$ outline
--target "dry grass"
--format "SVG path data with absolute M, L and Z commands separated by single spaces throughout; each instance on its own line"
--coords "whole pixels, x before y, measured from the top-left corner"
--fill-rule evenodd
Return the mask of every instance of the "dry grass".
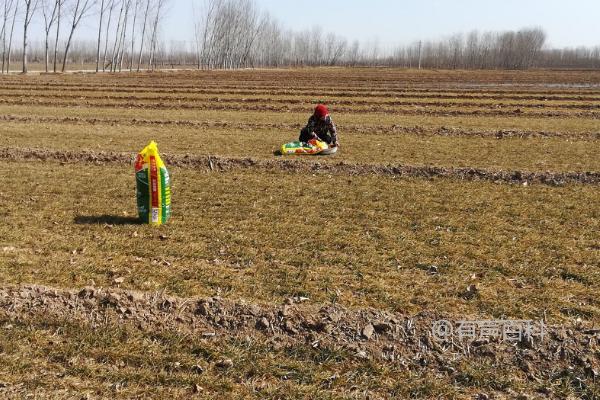
M 441 398 L 470 399 L 481 393 L 508 393 L 507 398 L 515 398 L 521 393 L 535 393 L 544 398 L 548 392 L 557 398 L 594 398 L 600 392 L 597 384 L 581 387 L 575 378 L 568 375 L 534 384 L 517 367 L 498 370 L 492 361 L 465 361 L 453 364 L 462 372 L 451 378 L 444 373 L 429 372 L 427 368 L 407 370 L 398 363 L 382 364 L 371 361 L 358 360 L 343 350 L 315 349 L 308 346 L 296 346 L 273 350 L 273 344 L 260 337 L 249 339 L 206 339 L 174 332 L 145 332 L 116 324 L 110 324 L 93 329 L 61 320 L 39 320 L 26 323 L 12 323 L 0 338 L 0 379 L 40 398 L 71 398 L 85 396 L 92 398 L 260 398 L 264 399 L 417 398 Z M 215 367 L 215 361 L 228 356 L 233 362 L 233 367 L 226 370 Z M 195 384 L 202 389 L 194 395 Z M 197 364 L 205 370 L 197 373 Z
M 552 333 L 549 343 L 532 351 L 526 346 L 497 343 L 474 345 L 469 355 L 429 345 L 430 341 L 424 333 L 430 329 L 431 319 L 424 315 L 408 319 L 395 313 L 396 327 L 405 326 L 404 334 L 379 334 L 374 341 L 356 337 L 356 326 L 364 326 L 366 315 L 383 317 L 382 312 L 369 310 L 348 311 L 339 306 L 290 306 L 261 308 L 251 304 L 213 299 L 211 305 L 198 312 L 206 300 L 174 298 L 160 294 L 143 295 L 117 290 L 94 290 L 87 288 L 78 292 L 22 287 L 12 289 L 0 288 L 0 303 L 11 319 L 0 318 L 0 325 L 6 333 L 0 340 L 0 378 L 7 376 L 8 388 L 34 393 L 38 397 L 63 397 L 67 393 L 84 393 L 91 397 L 188 397 L 201 386 L 199 397 L 322 398 L 400 398 L 417 397 L 470 398 L 479 393 L 489 393 L 496 397 L 516 398 L 520 393 L 532 393 L 559 398 L 594 398 L 598 393 L 598 385 L 590 379 L 586 358 L 574 353 L 573 344 L 590 338 L 580 330 L 569 338 Z M 335 315 L 339 316 L 329 333 L 316 331 L 306 319 L 329 321 Z M 275 326 L 272 332 L 259 330 L 253 327 L 256 316 L 265 312 Z M 358 355 L 357 348 L 376 349 L 387 361 Z M 281 317 L 303 331 L 292 334 L 281 329 Z M 563 356 L 554 354 L 557 348 L 563 348 Z M 219 363 L 224 357 L 230 360 L 228 365 Z M 268 312 L 278 308 L 277 317 Z M 298 317 L 305 321 L 294 325 Z M 409 329 L 408 320 L 415 322 Z
M 180 295 L 218 295 L 261 302 L 282 302 L 287 296 L 302 295 L 319 302 L 335 301 L 348 306 L 370 306 L 414 313 L 432 307 L 444 312 L 495 317 L 538 318 L 546 314 L 553 322 L 563 322 L 578 317 L 600 321 L 597 294 L 599 254 L 595 234 L 599 230 L 598 207 L 593 207 L 598 189 L 592 185 L 552 188 L 541 186 L 523 187 L 491 184 L 377 178 L 376 188 L 371 177 L 297 176 L 292 174 L 245 172 L 211 173 L 181 169 L 173 170 L 176 218 L 160 230 L 129 223 L 134 214 L 132 173 L 125 167 L 46 163 L 1 163 L 8 173 L 2 180 L 2 187 L 13 189 L 2 193 L 8 223 L 1 227 L 2 246 L 16 249 L 2 254 L 2 281 L 9 283 L 38 283 L 58 287 L 109 286 L 115 277 L 126 277 L 124 287 L 145 290 L 164 289 Z M 481 295 L 475 300 L 465 300 L 461 295 L 472 281 L 481 284 Z M 438 265 L 440 274 L 428 275 L 429 266 Z
M 557 118 L 526 116 L 487 116 L 483 115 L 463 116 L 428 115 L 376 114 L 368 113 L 352 114 L 338 113 L 334 111 L 335 122 L 342 128 L 346 125 L 389 125 L 433 127 L 445 126 L 473 130 L 488 130 L 509 129 L 551 132 L 596 133 L 600 130 L 600 120 L 577 117 L 569 118 Z M 303 125 L 312 111 L 311 105 L 306 105 L 304 112 L 270 112 L 214 110 L 196 110 L 174 109 L 166 110 L 93 108 L 87 107 L 39 107 L 30 104 L 26 106 L 0 105 L 0 112 L 4 115 L 105 118 L 119 118 L 126 124 L 127 120 L 138 119 L 177 121 L 232 121 L 240 123 L 282 123 Z
M 312 158 L 321 162 L 337 162 L 341 160 L 358 163 L 379 164 L 395 163 L 413 165 L 429 165 L 535 171 L 600 171 L 600 163 L 598 141 L 568 140 L 561 138 L 511 138 L 499 140 L 494 138 L 474 137 L 450 137 L 409 134 L 362 134 L 344 133 L 343 138 L 343 156 L 326 159 L 322 158 Z M 154 139 L 160 144 L 160 150 L 170 154 L 185 153 L 241 157 L 272 158 L 274 150 L 278 149 L 282 143 L 297 139 L 298 133 L 268 129 L 253 129 L 249 131 L 239 128 L 199 128 L 171 127 L 167 129 L 146 126 L 98 125 L 93 126 L 43 123 L 32 124 L 24 123 L 5 123 L 0 126 L 0 133 L 4 138 L 4 145 L 12 147 L 29 147 L 68 150 L 122 151 L 135 148 Z
M 165 292 L 182 296 L 217 296 L 272 306 L 292 296 L 306 296 L 313 305 L 338 304 L 351 309 L 375 308 L 411 315 L 428 311 L 458 318 L 546 318 L 550 325 L 576 326 L 578 317 L 586 326 L 599 325 L 600 208 L 597 185 L 525 186 L 440 179 L 395 179 L 390 177 L 313 174 L 257 170 L 207 171 L 173 167 L 174 219 L 159 230 L 136 224 L 133 167 L 117 164 L 0 161 L 0 166 L 0 280 L 4 285 L 32 283 L 64 288 L 90 286 Z M 0 147 L 109 150 L 134 153 L 155 138 L 163 152 L 266 158 L 283 142 L 294 139 L 316 100 L 329 99 L 341 132 L 342 152 L 326 162 L 389 163 L 538 171 L 600 171 L 597 109 L 600 75 L 597 71 L 533 71 L 525 72 L 413 71 L 327 68 L 321 69 L 148 74 L 0 77 Z M 15 320 L 0 309 L 0 393 L 19 398 L 28 392 L 42 398 L 68 398 L 84 393 L 101 398 L 186 398 L 196 383 L 205 389 L 198 397 L 325 398 L 469 398 L 479 393 L 515 398 L 519 393 L 560 398 L 599 398 L 594 376 L 548 363 L 540 368 L 552 373 L 530 372 L 494 358 L 465 358 L 451 362 L 453 373 L 426 367 L 407 370 L 401 363 L 359 359 L 344 349 L 297 344 L 288 347 L 265 335 L 221 336 L 211 339 L 173 329 L 150 331 L 119 323 L 117 316 L 97 326 L 43 315 Z M 598 371 L 600 352 L 592 341 L 578 348 Z M 467 111 L 495 111 L 522 108 L 521 114 L 469 115 Z M 495 131 L 518 131 L 532 137 L 494 139 Z M 225 371 L 213 366 L 220 357 L 232 358 L 235 366 Z M 251 110 L 253 98 L 274 99 L 262 109 Z M 430 134 L 443 127 L 461 131 L 461 135 Z M 477 284 L 476 296 L 465 296 L 466 287 Z M 178 109 L 179 100 L 202 109 Z M 386 102 L 389 109 L 390 113 L 372 112 Z M 206 369 L 200 376 L 192 370 L 197 363 Z M 147 108 L 137 108 L 144 97 Z

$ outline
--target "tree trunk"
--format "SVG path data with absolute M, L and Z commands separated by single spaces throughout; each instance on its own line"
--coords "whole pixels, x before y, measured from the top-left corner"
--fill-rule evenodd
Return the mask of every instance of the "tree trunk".
M 14 28 L 16 19 L 16 15 L 18 10 L 18 2 L 15 6 L 12 23 L 11 26 L 11 30 L 9 38 L 9 44 L 7 58 L 7 63 L 6 70 L 7 74 L 10 73 L 11 52 L 12 50 L 12 41 L 14 32 Z
M 82 6 L 80 8 L 81 0 L 77 0 L 77 2 L 73 14 L 73 20 L 68 40 L 66 45 L 65 52 L 63 59 L 62 72 L 65 72 L 68 55 L 73 36 L 76 29 L 84 15 L 86 14 L 94 3 L 89 0 L 85 0 Z
M 100 72 L 99 71 L 100 55 L 101 39 L 101 35 L 103 19 L 105 8 L 104 9 L 105 0 L 101 0 L 100 11 L 100 17 L 98 33 L 97 47 L 96 60 L 96 73 Z
M 49 44 L 48 35 L 46 35 L 45 42 L 45 72 L 48 73 L 49 61 Z
M 147 20 L 149 9 L 150 4 L 150 0 L 147 0 L 147 6 L 145 11 L 143 27 L 141 38 L 141 42 L 138 61 L 137 68 L 137 72 L 140 72 L 140 68 L 142 60 L 143 52 L 144 41 L 146 32 Z
M 59 5 L 59 0 L 53 0 L 53 4 L 54 3 L 51 15 L 48 18 L 48 11 L 46 8 L 46 3 L 42 4 L 44 17 L 45 45 L 45 72 L 48 73 L 49 67 L 49 37 L 52 26 L 56 21 L 58 5 Z
M 4 1 L 4 8 L 2 24 L 2 28 L 0 32 L 0 36 L 2 41 L 2 63 L 0 71 L 1 74 L 4 74 L 4 70 L 6 59 L 6 37 L 8 18 L 12 5 L 12 1 Z
M 28 72 L 27 67 L 27 22 L 28 16 L 30 9 L 31 4 L 30 0 L 25 2 L 26 7 L 26 11 L 24 21 L 23 43 L 22 66 L 22 73 L 25 74 Z
M 156 39 L 160 7 L 157 11 L 156 17 L 153 24 L 153 28 L 151 38 L 149 64 L 149 68 L 154 71 L 154 59 L 156 47 Z
M 34 13 L 37 8 L 38 0 L 24 0 L 25 6 L 25 12 L 23 30 L 23 43 L 22 66 L 22 73 L 25 74 L 28 72 L 28 64 L 27 55 L 28 45 L 27 41 L 28 33 L 28 27 L 30 23 Z
M 103 60 L 103 65 L 102 69 L 104 72 L 106 68 L 107 56 L 108 45 L 109 35 L 109 30 L 111 23 L 112 17 L 112 13 L 115 5 L 115 1 L 113 0 L 108 0 L 111 1 L 109 11 L 109 13 L 107 25 L 105 33 L 105 42 Z
M 134 47 L 135 45 L 135 26 L 137 21 L 137 17 L 139 5 L 139 0 L 136 0 L 135 4 L 135 8 L 133 21 L 132 28 L 131 51 L 129 58 L 129 71 L 132 72 L 133 68 Z
M 65 0 L 56 0 L 58 1 L 57 22 L 56 35 L 54 47 L 53 68 L 53 72 L 56 73 L 57 71 L 57 63 L 58 45 L 60 30 L 61 14 L 63 2 Z
M 119 72 L 122 72 L 122 67 L 125 48 L 127 28 L 128 16 L 131 4 L 131 0 L 127 0 L 127 4 L 126 5 L 122 31 L 119 46 L 119 50 L 117 54 Z
M 117 52 L 120 39 L 120 35 L 122 23 L 123 12 L 125 4 L 125 0 L 122 0 L 121 7 L 118 20 L 116 33 L 115 34 L 115 39 L 111 56 L 111 69 L 110 67 L 111 72 L 115 72 L 116 70 L 116 64 Z

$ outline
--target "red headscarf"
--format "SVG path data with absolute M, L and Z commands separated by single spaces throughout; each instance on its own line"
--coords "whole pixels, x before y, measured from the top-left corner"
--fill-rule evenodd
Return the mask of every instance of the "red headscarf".
M 329 114 L 329 112 L 326 106 L 322 104 L 320 104 L 316 106 L 314 113 L 315 116 L 319 118 L 323 118 Z

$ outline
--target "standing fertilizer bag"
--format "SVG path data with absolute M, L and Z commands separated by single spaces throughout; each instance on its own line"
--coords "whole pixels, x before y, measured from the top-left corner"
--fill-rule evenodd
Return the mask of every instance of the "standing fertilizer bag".
M 171 195 L 170 180 L 168 172 L 164 164 L 159 155 L 157 145 L 153 140 L 137 156 L 135 164 L 138 214 L 142 222 L 158 226 L 166 223 L 171 215 Z

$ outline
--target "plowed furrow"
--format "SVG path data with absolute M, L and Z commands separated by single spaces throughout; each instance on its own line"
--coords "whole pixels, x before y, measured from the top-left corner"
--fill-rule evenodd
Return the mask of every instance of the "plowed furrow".
M 193 97 L 189 96 L 181 97 L 174 96 L 112 95 L 85 95 L 68 93 L 34 94 L 36 95 L 12 94 L 5 93 L 0 95 L 0 101 L 4 100 L 8 101 L 23 100 L 54 99 L 71 100 L 75 98 L 81 100 L 96 101 L 103 100 L 116 102 L 123 101 L 143 101 L 147 102 L 156 101 L 167 103 L 172 102 L 178 104 L 183 101 L 188 104 L 201 103 L 231 103 L 254 104 L 298 104 L 311 105 L 319 101 L 318 99 L 298 98 L 281 98 L 277 99 L 264 97 L 245 98 L 241 97 L 232 98 L 228 97 Z M 525 103 L 484 103 L 451 101 L 451 102 L 430 101 L 388 100 L 383 99 L 375 100 L 345 100 L 331 99 L 326 102 L 331 106 L 362 106 L 377 105 L 391 107 L 395 106 L 416 107 L 456 108 L 471 107 L 476 107 L 484 109 L 496 109 L 505 107 L 522 108 L 548 109 L 583 110 L 593 110 L 600 109 L 600 103 L 584 102 L 576 104 L 558 104 L 550 102 L 537 103 L 533 102 Z
M 230 104 L 219 102 L 205 104 L 177 103 L 166 103 L 114 102 L 68 101 L 38 101 L 22 99 L 0 99 L 0 104 L 25 106 L 72 107 L 128 109 L 165 110 L 196 110 L 274 112 L 293 112 L 304 113 L 310 109 L 310 105 L 302 106 L 295 106 L 263 104 Z M 590 111 L 581 112 L 551 111 L 524 111 L 518 108 L 507 110 L 476 109 L 472 110 L 435 109 L 419 108 L 413 109 L 389 108 L 372 106 L 368 107 L 347 107 L 341 106 L 336 108 L 336 112 L 355 113 L 390 114 L 401 115 L 462 116 L 508 116 L 517 117 L 521 116 L 577 118 L 600 119 L 600 112 Z
M 67 290 L 35 285 L 0 287 L 0 316 L 11 321 L 28 322 L 53 322 L 66 321 L 91 327 L 125 325 L 154 334 L 171 331 L 199 337 L 208 331 L 217 341 L 221 338 L 230 339 L 260 335 L 264 337 L 277 337 L 280 343 L 299 346 L 339 347 L 355 352 L 358 347 L 362 348 L 365 355 L 373 356 L 380 362 L 394 362 L 399 353 L 412 369 L 421 369 L 425 362 L 430 368 L 448 368 L 446 364 L 457 357 L 485 359 L 489 354 L 470 350 L 469 345 L 438 342 L 431 338 L 431 332 L 434 322 L 442 320 L 461 320 L 457 317 L 427 311 L 414 316 L 374 309 L 350 309 L 337 305 L 294 303 L 293 299 L 286 305 L 263 306 L 219 298 L 185 298 L 166 295 L 160 292 L 144 293 L 124 290 L 87 287 L 80 290 Z M 527 352 L 530 368 L 533 364 L 543 373 L 551 364 L 553 368 L 577 365 L 581 353 L 587 353 L 586 343 L 593 339 L 595 331 L 582 329 L 581 325 L 573 326 L 568 337 L 563 337 L 564 327 L 545 325 L 543 340 L 537 338 L 535 351 Z M 520 347 L 495 345 L 494 358 L 508 368 L 519 361 Z M 367 325 L 374 326 L 373 333 L 366 339 L 361 330 Z
M 347 175 L 351 176 L 364 175 L 406 177 L 425 178 L 447 178 L 460 180 L 501 182 L 514 184 L 535 183 L 555 186 L 569 184 L 600 184 L 600 172 L 544 172 L 493 170 L 470 168 L 461 168 L 383 164 L 362 164 L 342 162 L 336 163 L 324 163 L 285 158 L 261 160 L 257 159 L 211 156 L 171 155 L 166 154 L 163 157 L 168 165 L 185 168 L 197 168 L 226 171 L 236 169 L 281 170 L 296 173 L 317 173 Z M 129 164 L 133 163 L 134 155 L 129 153 L 81 151 L 57 151 L 44 149 L 0 148 L 0 160 L 31 161 L 57 161 L 67 163 L 112 163 Z
M 221 86 L 213 88 L 158 88 L 134 86 L 72 86 L 68 87 L 54 86 L 42 86 L 35 85 L 26 87 L 20 86 L 11 87 L 7 86 L 0 89 L 0 94 L 5 94 L 17 92 L 23 95 L 39 96 L 37 93 L 51 93 L 56 96 L 60 90 L 61 95 L 76 97 L 83 93 L 109 92 L 113 94 L 122 93 L 142 94 L 146 93 L 216 95 L 267 95 L 320 96 L 342 98 L 352 98 L 356 97 L 365 98 L 420 99 L 473 100 L 525 100 L 549 102 L 554 101 L 600 101 L 600 97 L 595 93 L 571 95 L 552 94 L 547 92 L 531 93 L 506 92 L 502 94 L 495 94 L 488 92 L 475 92 L 471 91 L 460 94 L 455 91 L 443 92 L 438 91 L 432 92 L 428 90 L 417 91 L 407 90 L 353 90 L 335 91 L 323 89 L 308 89 L 304 88 L 290 89 L 281 88 L 276 90 L 260 88 L 248 89 L 242 89 L 238 86 L 227 88 Z
M 254 134 L 254 130 L 297 130 L 301 128 L 298 124 L 280 123 L 255 123 L 220 121 L 202 121 L 184 120 L 125 118 L 101 118 L 67 117 L 21 116 L 13 115 L 0 115 L 0 121 L 14 122 L 27 124 L 36 123 L 70 124 L 75 125 L 111 125 L 134 126 L 168 126 L 235 130 Z M 558 132 L 515 130 L 505 129 L 481 131 L 473 131 L 450 127 L 430 127 L 393 125 L 338 124 L 338 129 L 346 134 L 374 135 L 397 134 L 468 137 L 497 138 L 495 139 L 512 138 L 555 137 L 568 139 L 591 140 L 600 140 L 600 132 Z
M 138 82 L 119 79 L 98 81 L 92 80 L 75 81 L 67 83 L 61 81 L 53 82 L 32 80 L 26 81 L 17 80 L 13 81 L 4 80 L 1 85 L 5 88 L 16 88 L 25 89 L 29 88 L 44 89 L 56 88 L 60 89 L 71 88 L 117 90 L 125 89 L 153 91 L 165 89 L 170 90 L 261 90 L 284 91 L 308 90 L 312 87 L 314 92 L 341 91 L 371 92 L 375 91 L 384 92 L 405 92 L 422 93 L 446 91 L 469 94 L 474 92 L 495 95 L 511 95 L 519 93 L 541 97 L 556 95 L 568 95 L 577 97 L 583 95 L 598 95 L 599 87 L 559 88 L 547 87 L 543 85 L 519 86 L 508 86 L 504 88 L 496 86 L 449 84 L 440 84 L 430 85 L 424 84 L 396 83 L 387 81 L 380 84 L 357 84 L 357 82 L 336 78 L 344 83 L 334 84 L 330 82 L 309 82 L 291 81 L 282 76 L 260 83 L 245 81 L 236 81 L 198 82 L 193 84 L 172 82 L 161 83 L 155 82 Z

